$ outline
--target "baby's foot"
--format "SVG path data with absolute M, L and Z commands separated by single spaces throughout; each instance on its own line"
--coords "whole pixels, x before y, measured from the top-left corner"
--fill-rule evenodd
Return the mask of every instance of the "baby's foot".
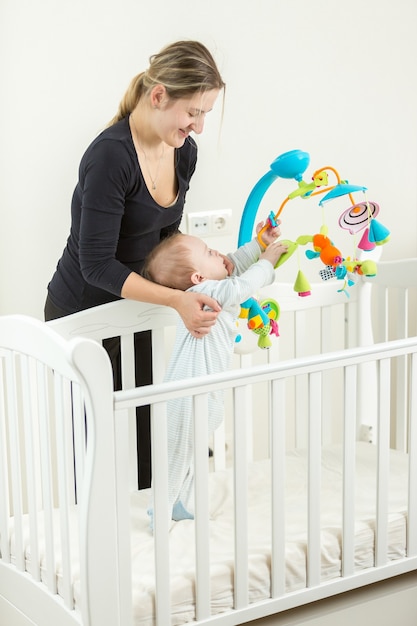
M 179 521 L 185 519 L 194 519 L 194 515 L 188 511 L 186 510 L 181 501 L 178 501 L 174 504 L 172 514 L 172 519 L 175 521 Z

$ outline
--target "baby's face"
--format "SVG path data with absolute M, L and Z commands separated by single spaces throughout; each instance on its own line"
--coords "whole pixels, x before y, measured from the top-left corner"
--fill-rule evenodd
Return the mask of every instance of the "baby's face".
M 187 246 L 189 247 L 192 257 L 193 264 L 196 269 L 196 272 L 204 279 L 221 280 L 227 277 L 228 273 L 222 256 L 218 251 L 210 248 L 199 238 L 191 236 L 187 236 Z

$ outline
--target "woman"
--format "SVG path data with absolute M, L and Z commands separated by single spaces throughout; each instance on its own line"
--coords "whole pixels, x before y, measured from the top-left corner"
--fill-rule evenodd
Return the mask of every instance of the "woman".
M 197 148 L 189 133 L 199 134 L 203 131 L 205 116 L 213 107 L 220 92 L 225 86 L 211 54 L 200 42 L 180 41 L 167 46 L 151 58 L 149 68 L 134 78 L 120 104 L 118 112 L 109 125 L 88 147 L 80 163 L 78 182 L 73 195 L 71 210 L 71 228 L 65 249 L 49 284 L 45 308 L 45 319 L 49 320 L 121 298 L 125 298 L 174 307 L 193 336 L 200 337 L 208 333 L 216 320 L 220 307 L 212 298 L 156 285 L 140 276 L 145 257 L 161 240 L 179 228 L 189 183 L 196 166 Z M 150 486 L 149 409 L 138 410 L 139 487 Z M 151 353 L 149 332 L 136 335 L 136 385 L 151 383 Z M 119 351 L 118 340 L 109 340 L 105 345 L 112 360 L 116 388 L 120 388 Z

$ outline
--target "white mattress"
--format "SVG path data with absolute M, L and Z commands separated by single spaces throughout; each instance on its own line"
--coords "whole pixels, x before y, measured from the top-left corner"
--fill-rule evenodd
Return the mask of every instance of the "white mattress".
M 210 475 L 210 516 L 211 585 L 213 614 L 233 608 L 233 478 L 230 470 Z M 270 467 L 268 460 L 252 464 L 249 473 L 249 597 L 251 602 L 267 599 L 270 595 Z M 305 451 L 295 451 L 286 456 L 286 591 L 301 589 L 306 586 L 306 523 L 307 457 Z M 146 512 L 149 502 L 149 494 L 146 490 L 132 494 L 132 563 L 134 615 L 136 626 L 152 626 L 154 622 L 154 568 L 153 541 Z M 340 447 L 331 446 L 325 449 L 322 456 L 321 553 L 321 576 L 323 581 L 339 577 L 341 570 L 341 537 L 342 451 Z M 355 529 L 355 567 L 360 570 L 374 565 L 375 489 L 376 448 L 370 444 L 358 443 L 357 448 L 356 522 Z M 170 563 L 172 580 L 171 595 L 173 617 L 171 626 L 178 626 L 194 619 L 194 521 L 185 520 L 171 525 Z M 405 557 L 408 456 L 392 450 L 390 463 L 388 557 L 392 560 Z M 76 597 L 78 586 L 78 565 L 74 564 L 74 588 Z

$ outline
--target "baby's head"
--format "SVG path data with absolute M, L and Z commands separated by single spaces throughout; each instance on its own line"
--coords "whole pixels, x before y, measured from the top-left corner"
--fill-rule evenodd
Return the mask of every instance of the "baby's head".
M 180 233 L 175 233 L 162 241 L 147 257 L 143 271 L 144 277 L 159 284 L 176 289 L 185 290 L 207 279 L 221 280 L 227 277 L 228 273 L 221 255 L 217 251 L 210 249 L 200 238 Z

